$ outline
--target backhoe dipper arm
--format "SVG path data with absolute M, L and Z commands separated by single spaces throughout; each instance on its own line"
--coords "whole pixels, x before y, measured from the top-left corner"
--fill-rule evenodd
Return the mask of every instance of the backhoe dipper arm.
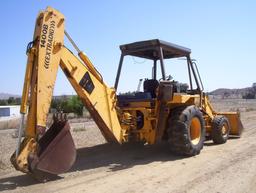
M 54 86 L 61 55 L 61 50 L 64 40 L 64 17 L 61 13 L 49 7 L 46 10 L 39 13 L 36 20 L 33 41 L 27 46 L 27 53 L 28 57 L 26 71 L 23 88 L 22 100 L 20 112 L 24 115 L 27 111 L 27 104 L 28 106 L 28 112 L 25 130 L 25 137 L 21 144 L 20 141 L 21 136 L 19 136 L 16 152 L 12 155 L 11 160 L 12 163 L 16 169 L 28 173 L 30 168 L 28 159 L 30 155 L 37 153 L 39 148 L 38 143 L 39 139 L 43 136 L 46 129 L 46 121 L 51 101 Z M 23 122 L 22 122 L 19 133 L 21 133 Z
M 64 30 L 64 15 L 49 6 L 45 11 L 39 13 L 36 22 L 33 42 L 30 43 L 27 50 L 28 58 L 23 88 L 22 101 L 20 112 L 25 115 L 28 102 L 28 113 L 25 131 L 25 139 L 20 143 L 21 136 L 19 139 L 16 152 L 11 156 L 11 161 L 15 168 L 26 173 L 31 173 L 35 175 L 42 172 L 46 173 L 57 174 L 64 172 L 70 168 L 75 160 L 76 154 L 74 144 L 69 130 L 70 128 L 68 122 L 62 117 L 59 119 L 55 119 L 51 127 L 46 129 L 47 116 L 49 111 L 55 82 L 59 65 L 60 65 L 71 84 L 86 107 L 105 138 L 109 142 L 122 142 L 122 131 L 117 114 L 115 90 L 107 86 L 98 72 L 85 54 L 79 50 L 78 55 L 80 59 L 73 55 L 64 45 L 64 33 L 68 34 Z M 22 122 L 20 130 L 24 124 Z

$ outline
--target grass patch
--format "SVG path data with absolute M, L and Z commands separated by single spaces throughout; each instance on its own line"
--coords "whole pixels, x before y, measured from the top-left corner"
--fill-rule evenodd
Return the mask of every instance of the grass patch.
M 255 109 L 253 108 L 246 108 L 245 110 L 246 112 L 255 111 Z
M 6 167 L 6 166 L 0 159 L 0 169 L 5 169 Z
M 86 128 L 82 127 L 80 128 L 73 128 L 73 132 L 79 132 L 86 131 Z

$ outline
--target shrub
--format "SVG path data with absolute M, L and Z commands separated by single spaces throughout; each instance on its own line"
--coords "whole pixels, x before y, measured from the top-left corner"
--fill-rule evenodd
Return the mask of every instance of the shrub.
M 57 98 L 52 100 L 51 108 L 55 109 L 59 112 L 61 111 L 65 113 L 74 113 L 79 116 L 82 116 L 83 114 L 83 108 L 84 106 L 82 102 L 78 96 L 73 96 L 69 98 L 65 97 Z

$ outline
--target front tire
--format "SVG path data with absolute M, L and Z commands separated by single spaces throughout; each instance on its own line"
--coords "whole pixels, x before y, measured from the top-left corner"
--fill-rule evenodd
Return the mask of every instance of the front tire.
M 192 156 L 199 154 L 202 148 L 203 148 L 203 144 L 205 139 L 205 122 L 202 114 L 200 110 L 196 106 L 192 105 L 193 106 L 181 107 L 177 108 L 172 111 L 169 118 L 167 131 L 168 133 L 168 142 L 170 146 L 170 150 L 174 153 L 179 155 Z
M 227 140 L 229 136 L 230 129 L 230 125 L 228 119 L 224 116 L 215 116 L 212 122 L 212 130 L 211 135 L 212 139 L 215 144 L 221 144 L 226 143 Z

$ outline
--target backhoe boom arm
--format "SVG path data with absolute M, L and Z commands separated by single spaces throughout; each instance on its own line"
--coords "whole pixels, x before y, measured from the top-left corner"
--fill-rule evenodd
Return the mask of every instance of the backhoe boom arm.
M 84 104 L 87 108 L 95 122 L 98 126 L 105 138 L 109 142 L 122 142 L 121 133 L 121 127 L 117 116 L 116 107 L 116 101 L 115 90 L 110 88 L 103 82 L 102 82 L 89 71 L 87 64 L 89 63 L 88 59 L 84 53 L 80 52 L 80 54 L 86 59 L 84 64 L 66 48 L 64 46 L 62 49 L 62 54 L 60 62 L 60 66 L 73 87 L 78 95 L 81 99 Z

